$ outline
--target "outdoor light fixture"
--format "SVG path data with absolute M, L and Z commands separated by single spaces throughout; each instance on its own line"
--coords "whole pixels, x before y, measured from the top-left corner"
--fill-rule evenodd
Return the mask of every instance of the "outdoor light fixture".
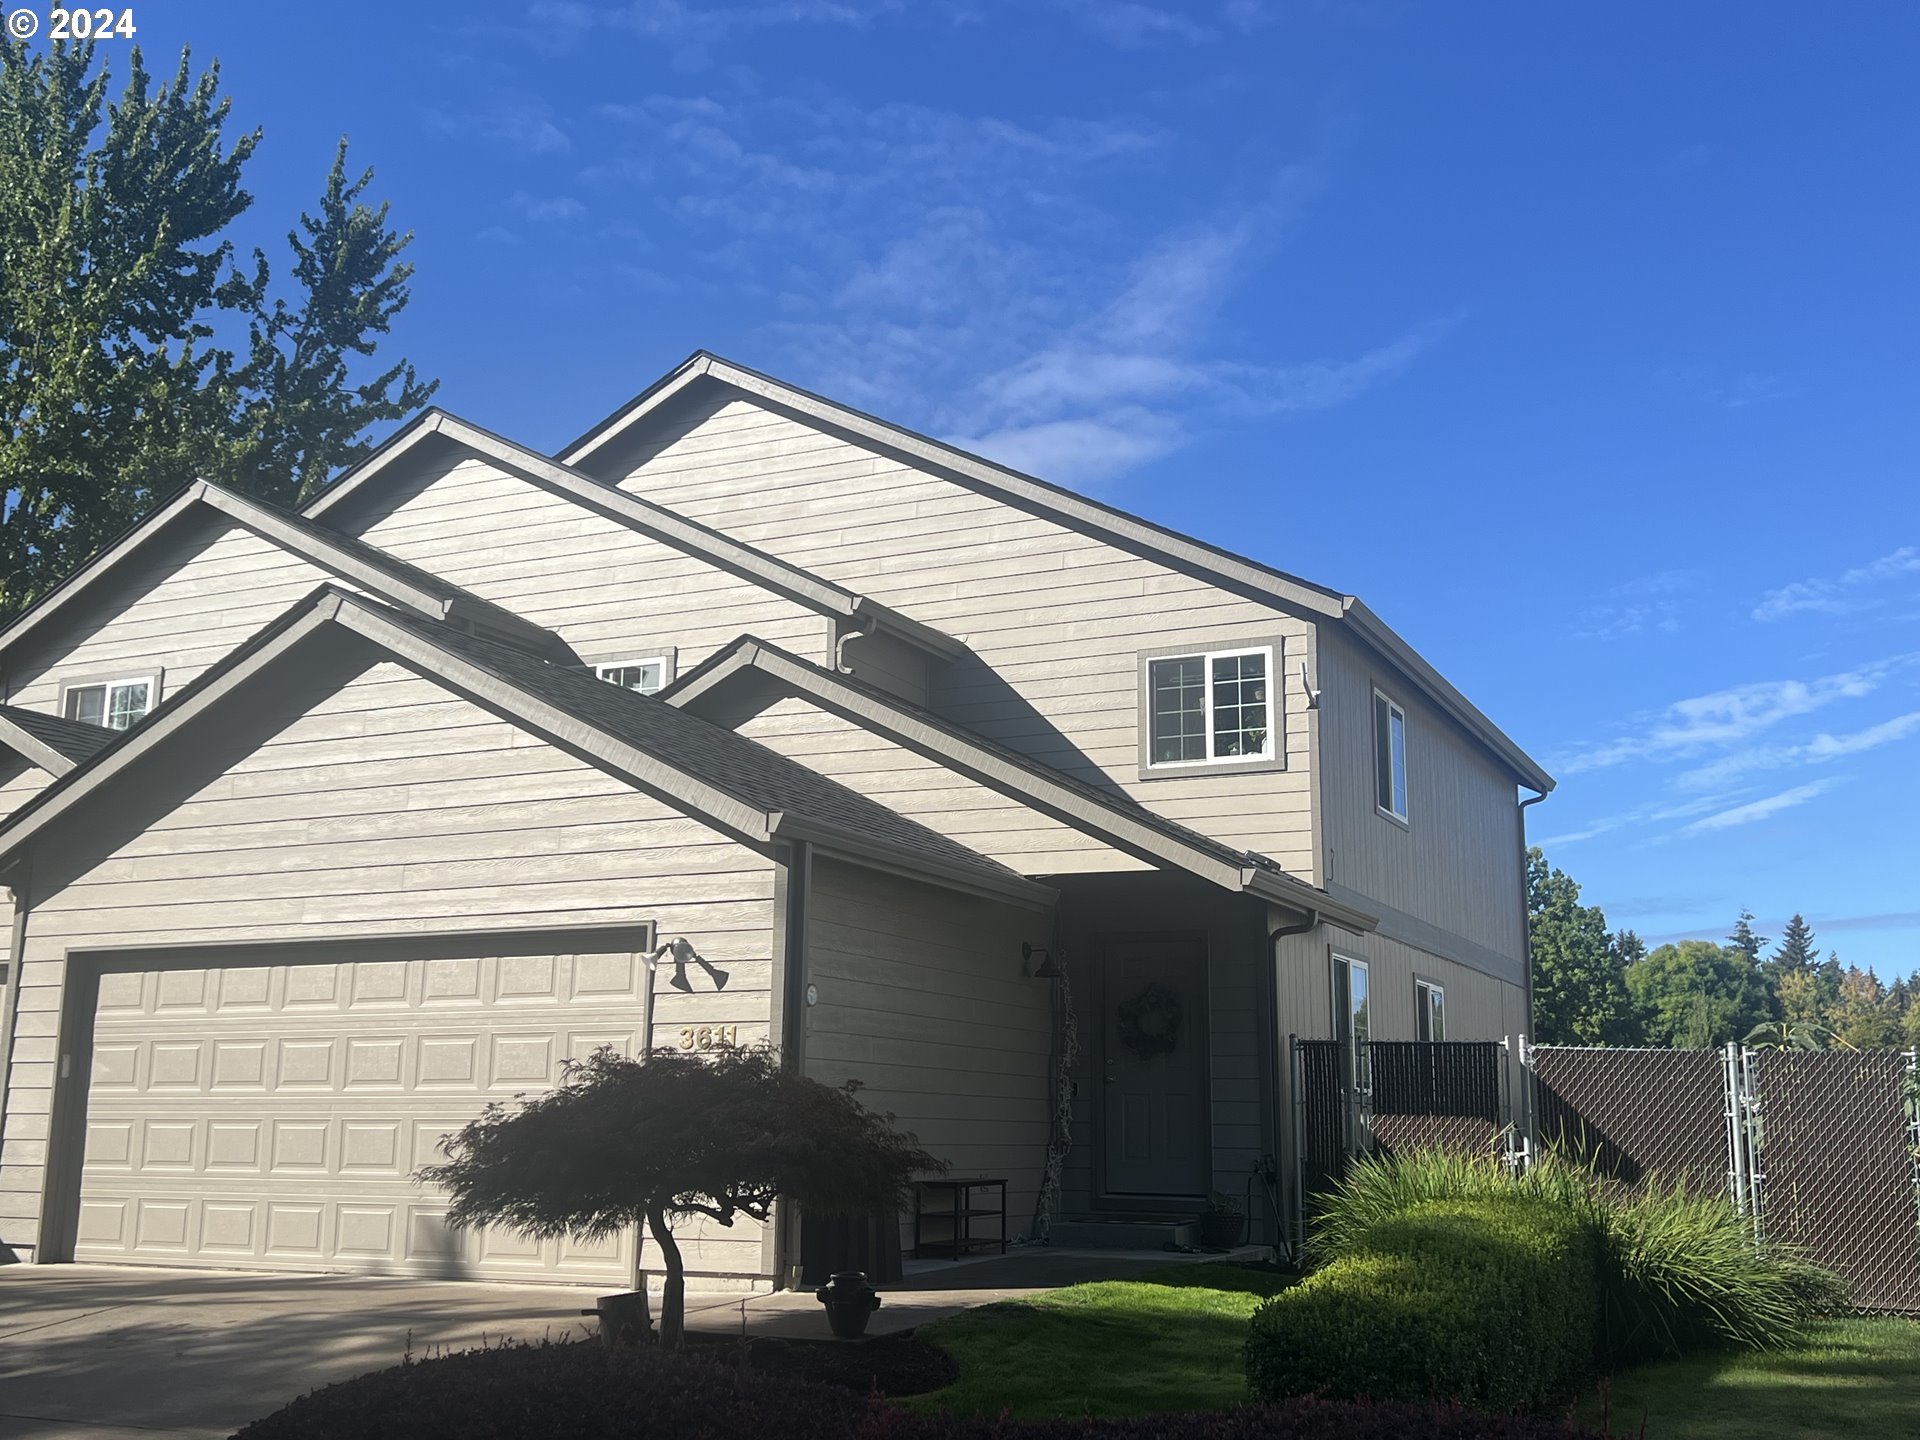
M 1052 957 L 1049 951 L 1044 949 L 1037 950 L 1028 942 L 1023 941 L 1021 947 L 1023 963 L 1023 973 L 1027 973 L 1033 978 L 1057 978 L 1063 973 Z M 1032 967 L 1032 962 L 1036 954 L 1039 958 L 1038 967 Z
M 705 960 L 684 937 L 679 937 L 662 945 L 648 957 L 649 971 L 655 970 L 660 959 L 671 951 L 675 971 L 669 982 L 672 988 L 688 993 L 692 991 L 686 968 L 689 962 L 696 964 L 713 980 L 716 990 L 723 990 L 729 977 L 726 971 Z

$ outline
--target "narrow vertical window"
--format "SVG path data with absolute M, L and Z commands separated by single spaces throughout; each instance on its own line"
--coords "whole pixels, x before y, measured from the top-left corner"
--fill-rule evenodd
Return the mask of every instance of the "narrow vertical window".
M 1427 1042 L 1437 1042 L 1446 1040 L 1445 997 L 1443 986 L 1427 981 L 1416 981 L 1418 1039 Z
M 1405 711 L 1387 696 L 1376 690 L 1374 694 L 1374 741 L 1376 772 L 1376 803 L 1379 810 L 1401 820 L 1407 820 L 1408 812 L 1406 739 Z
M 1145 764 L 1156 767 L 1271 760 L 1279 753 L 1275 737 L 1278 710 L 1273 683 L 1274 652 L 1271 646 L 1245 650 L 1206 652 L 1147 660 L 1145 668 L 1144 724 L 1146 728 Z

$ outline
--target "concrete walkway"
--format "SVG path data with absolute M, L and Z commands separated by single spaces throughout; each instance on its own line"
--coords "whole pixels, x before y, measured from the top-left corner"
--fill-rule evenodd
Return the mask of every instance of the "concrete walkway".
M 577 1312 L 593 1305 L 596 1289 L 399 1280 L 385 1277 L 271 1275 L 86 1265 L 0 1267 L 0 1438 L 41 1440 L 100 1440 L 107 1436 L 158 1436 L 218 1440 L 310 1389 L 398 1363 L 409 1349 L 417 1356 L 505 1339 L 577 1338 L 597 1328 Z M 1197 1258 L 1158 1253 L 1033 1250 L 958 1263 L 915 1262 L 905 1282 L 886 1288 L 871 1333 L 893 1333 L 966 1308 L 1090 1279 L 1115 1278 Z M 724 1333 L 748 1332 L 823 1339 L 828 1333 L 821 1308 L 808 1291 L 752 1297 L 692 1296 L 689 1300 L 689 1326 Z

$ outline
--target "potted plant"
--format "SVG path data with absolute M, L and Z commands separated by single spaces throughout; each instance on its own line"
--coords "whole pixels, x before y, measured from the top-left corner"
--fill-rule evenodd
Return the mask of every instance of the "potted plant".
M 1244 1205 L 1240 1198 L 1220 1192 L 1214 1192 L 1210 1196 L 1199 1218 L 1201 1246 L 1208 1249 L 1230 1249 L 1241 1243 L 1246 1223 Z
M 827 1285 L 817 1288 L 816 1297 L 825 1306 L 832 1334 L 840 1338 L 853 1340 L 862 1336 L 874 1311 L 880 1307 L 881 1299 L 871 1286 L 864 1272 L 834 1272 Z

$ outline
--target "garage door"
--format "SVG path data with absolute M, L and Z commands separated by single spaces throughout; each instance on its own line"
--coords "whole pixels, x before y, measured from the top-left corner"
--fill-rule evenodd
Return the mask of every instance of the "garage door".
M 631 1273 L 631 1241 L 532 1243 L 504 1233 L 448 1231 L 442 1197 L 408 1178 L 418 1166 L 439 1160 L 438 1141 L 493 1100 L 551 1087 L 562 1060 L 607 1044 L 633 1054 L 645 1033 L 645 957 L 622 952 L 160 970 L 101 977 L 75 1259 L 228 1268 L 347 1271 L 625 1284 Z

